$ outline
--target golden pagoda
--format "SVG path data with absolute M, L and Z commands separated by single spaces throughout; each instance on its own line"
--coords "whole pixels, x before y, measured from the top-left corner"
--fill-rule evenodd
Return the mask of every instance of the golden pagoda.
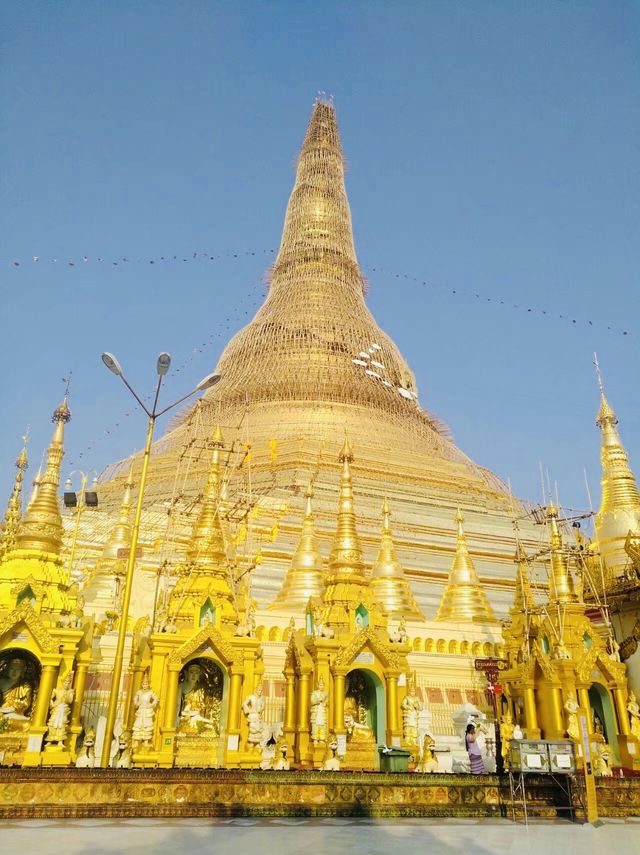
M 378 748 L 384 745 L 400 746 L 402 736 L 401 704 L 407 689 L 398 689 L 399 678 L 408 671 L 409 639 L 392 640 L 387 630 L 386 619 L 364 574 L 355 513 L 351 466 L 355 455 L 346 439 L 338 460 L 342 465 L 335 537 L 329 560 L 327 585 L 321 600 L 308 602 L 306 628 L 290 634 L 284 671 L 286 686 L 284 720 L 284 738 L 294 749 L 295 760 L 300 766 L 322 768 L 332 742 L 346 769 L 378 769 Z
M 397 556 L 392 534 L 390 520 L 391 514 L 388 501 L 386 497 L 382 508 L 383 518 L 383 523 L 380 549 L 372 569 L 370 585 L 374 599 L 385 615 L 390 616 L 419 619 L 424 617 L 416 602 Z
M 596 421 L 601 433 L 602 494 L 600 507 L 595 519 L 595 534 L 599 551 L 605 566 L 606 586 L 611 587 L 623 577 L 630 563 L 630 559 L 625 547 L 629 533 L 640 534 L 640 494 L 635 477 L 630 467 L 627 454 L 617 430 L 618 418 L 608 402 L 601 384 L 601 399 Z
M 621 723 L 616 731 L 606 710 L 621 715 L 626 701 L 625 668 L 607 652 L 598 627 L 595 631 L 569 571 L 557 511 L 549 509 L 549 603 L 533 596 L 527 556 L 539 550 L 539 536 L 533 519 L 497 478 L 458 450 L 444 425 L 419 404 L 415 378 L 395 344 L 377 325 L 365 302 L 365 283 L 356 256 L 344 180 L 344 162 L 333 104 L 318 100 L 306 132 L 266 300 L 252 320 L 227 343 L 215 370 L 223 379 L 179 418 L 153 447 L 143 499 L 130 614 L 121 620 L 130 652 L 119 713 L 119 742 L 131 746 L 133 766 L 271 768 L 273 743 L 289 746 L 296 768 L 321 768 L 332 750 L 346 769 L 376 769 L 382 746 L 416 748 L 419 714 L 431 713 L 446 737 L 454 739 L 452 713 L 466 703 L 488 714 L 483 675 L 471 667 L 475 657 L 509 655 L 508 694 L 517 720 L 532 734 L 560 735 L 567 729 L 562 709 L 565 684 L 601 711 L 612 746 L 626 763 L 633 753 Z M 71 735 L 96 730 L 106 705 L 115 648 L 116 625 L 101 627 L 87 648 L 88 627 L 70 581 L 69 549 L 63 538 L 75 526 L 82 541 L 87 612 L 98 618 L 119 608 L 118 589 L 131 543 L 131 496 L 140 456 L 112 465 L 100 480 L 100 508 L 82 517 L 61 516 L 58 494 L 64 425 L 69 415 L 66 403 L 57 410 L 45 474 L 37 476 L 33 494 L 2 564 L 0 653 L 16 649 L 16 632 L 43 669 L 29 733 L 40 738 L 38 750 L 15 749 L 16 762 L 39 763 L 54 750 L 42 747 L 50 699 L 75 668 L 76 707 L 90 659 L 93 677 L 81 710 L 73 706 Z M 623 466 L 610 445 L 606 471 L 620 480 Z M 74 762 L 75 740 L 56 752 L 57 762 Z M 506 615 L 511 605 L 511 623 L 503 641 L 495 615 Z M 598 524 L 603 540 L 612 516 L 606 512 Z M 614 489 L 607 507 L 632 495 Z M 46 635 L 52 638 L 45 656 L 36 641 Z M 13 498 L 9 518 L 14 526 L 17 504 Z M 521 517 L 516 538 L 512 517 Z M 520 566 L 514 579 L 514 549 Z
M 18 457 L 15 464 L 17 469 L 14 485 L 8 504 L 0 534 L 0 562 L 15 546 L 17 531 L 22 515 L 22 485 L 24 478 L 24 472 L 28 467 L 28 462 L 26 448 L 26 437 L 24 437 L 25 444 Z
M 271 544 L 261 537 L 260 562 L 250 578 L 253 595 L 260 605 L 287 605 L 283 585 L 302 535 L 306 498 L 298 486 L 313 480 L 315 531 L 320 548 L 328 547 L 335 506 L 337 459 L 345 434 L 358 446 L 358 471 L 363 488 L 359 506 L 359 528 L 367 573 L 374 564 L 379 547 L 380 508 L 386 495 L 393 504 L 395 527 L 403 533 L 402 551 L 405 575 L 422 614 L 435 612 L 451 561 L 452 516 L 459 505 L 467 509 L 467 538 L 477 557 L 479 579 L 505 611 L 511 599 L 512 501 L 500 480 L 470 460 L 454 444 L 443 424 L 419 405 L 414 375 L 392 340 L 379 328 L 366 305 L 364 279 L 357 262 L 344 179 L 344 162 L 333 104 L 317 101 L 299 155 L 295 184 L 288 203 L 279 251 L 271 272 L 267 298 L 250 323 L 233 337 L 221 355 L 215 371 L 223 378 L 194 408 L 186 412 L 154 446 L 145 498 L 145 513 L 162 520 L 162 504 L 173 493 L 179 468 L 185 496 L 197 496 L 207 476 L 208 466 L 200 450 L 218 422 L 222 423 L 230 448 L 250 447 L 245 464 L 228 470 L 229 506 L 251 506 L 253 529 L 278 530 Z M 121 495 L 119 478 L 130 468 L 128 460 L 109 468 L 101 486 L 101 511 L 115 516 Z M 534 529 L 523 524 L 522 538 L 532 550 L 535 542 Z M 157 523 L 149 540 L 164 536 Z
M 576 746 L 576 756 L 580 759 L 579 707 L 586 711 L 589 732 L 593 740 L 608 743 L 614 763 L 632 769 L 640 763 L 637 741 L 631 732 L 627 708 L 628 698 L 626 667 L 588 615 L 585 603 L 576 593 L 569 561 L 576 558 L 564 545 L 556 507 L 550 503 L 546 516 L 550 544 L 547 563 L 548 580 L 548 600 L 536 605 L 530 593 L 526 556 L 519 550 L 517 554 L 519 584 L 508 624 L 503 630 L 508 668 L 500 673 L 513 723 L 519 723 L 528 738 L 553 740 L 572 739 Z
M 177 580 L 169 594 L 154 631 L 135 636 L 132 669 L 133 677 L 126 723 L 133 743 L 135 764 L 142 766 L 230 766 L 257 767 L 262 759 L 259 750 L 263 733 L 257 739 L 250 715 L 243 719 L 242 712 L 249 698 L 255 698 L 256 707 L 261 703 L 262 652 L 252 622 L 240 623 L 231 582 L 219 512 L 220 499 L 222 432 L 217 426 L 210 443 L 213 448 L 209 475 L 186 551 L 184 564 L 177 567 Z M 156 705 L 159 698 L 163 701 L 156 712 Z
M 63 526 L 57 492 L 64 449 L 64 426 L 71 418 L 66 398 L 53 413 L 54 431 L 48 450 L 46 472 L 38 480 L 24 515 L 19 515 L 20 477 L 26 466 L 26 452 L 20 455 L 17 464 L 19 470 L 5 530 L 7 549 L 0 560 L 0 750 L 5 765 L 67 765 L 75 760 L 77 738 L 81 731 L 81 714 L 86 676 L 91 659 L 91 623 L 85 620 L 79 600 L 62 557 Z
M 309 482 L 306 493 L 306 504 L 300 539 L 291 561 L 291 565 L 280 592 L 269 608 L 275 609 L 279 608 L 297 610 L 304 608 L 310 599 L 318 599 L 322 597 L 325 585 L 325 577 L 322 559 L 319 552 L 318 541 L 315 531 L 314 516 L 312 506 L 313 492 L 312 481 Z
M 458 528 L 456 553 L 438 611 L 436 620 L 488 622 L 495 622 L 495 615 L 480 584 L 479 579 L 469 552 L 463 527 L 464 518 L 459 508 L 456 514 L 456 520 Z
M 131 504 L 131 493 L 134 486 L 132 463 L 124 485 L 124 491 L 117 520 L 110 532 L 99 557 L 91 571 L 83 589 L 86 613 L 103 620 L 107 619 L 107 623 L 113 623 L 119 614 L 119 597 L 126 566 L 126 558 L 131 540 L 131 526 L 130 522 Z

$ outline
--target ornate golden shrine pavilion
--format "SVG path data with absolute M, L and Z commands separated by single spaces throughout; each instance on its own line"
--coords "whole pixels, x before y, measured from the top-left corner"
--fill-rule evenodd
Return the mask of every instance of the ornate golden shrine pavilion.
M 463 455 L 442 423 L 419 404 L 415 378 L 393 341 L 379 328 L 365 304 L 365 284 L 356 256 L 344 180 L 344 164 L 333 105 L 319 100 L 307 128 L 266 300 L 250 323 L 229 342 L 218 363 L 222 381 L 179 419 L 153 449 L 144 501 L 131 607 L 126 619 L 121 613 L 123 579 L 131 538 L 131 508 L 140 476 L 139 457 L 112 465 L 100 480 L 98 510 L 62 514 L 59 497 L 64 427 L 70 416 L 66 400 L 54 413 L 55 428 L 45 474 L 37 476 L 25 511 L 21 496 L 27 453 L 20 453 L 0 544 L 0 751 L 6 764 L 89 764 L 99 743 L 119 628 L 127 631 L 127 661 L 111 763 L 137 766 L 330 767 L 337 753 L 346 769 L 376 768 L 379 747 L 388 744 L 418 753 L 425 730 L 449 740 L 455 737 L 452 713 L 466 703 L 490 713 L 483 677 L 472 668 L 475 656 L 506 656 L 505 707 L 529 735 L 572 736 L 572 698 L 589 707 L 594 734 L 598 723 L 616 761 L 631 767 L 640 726 L 640 711 L 627 686 L 627 663 L 633 678 L 640 677 L 636 664 L 640 496 L 604 392 L 598 422 L 602 432 L 603 496 L 592 542 L 572 540 L 554 508 L 541 512 L 513 499 L 498 478 Z M 620 593 L 611 611 L 603 607 L 604 592 Z

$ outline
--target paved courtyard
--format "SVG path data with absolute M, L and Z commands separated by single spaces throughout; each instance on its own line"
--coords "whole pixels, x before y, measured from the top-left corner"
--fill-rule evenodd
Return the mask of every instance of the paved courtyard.
M 4 823 L 0 837 L 0 854 L 33 853 L 42 855 L 112 855 L 134 853 L 138 855 L 205 855 L 368 855 L 489 855 L 605 855 L 612 852 L 640 855 L 640 821 L 609 821 L 599 828 L 560 821 L 534 822 L 527 827 L 504 820 L 402 819 L 395 820 L 297 819 L 276 818 L 219 820 L 201 819 L 162 820 L 154 819 L 106 820 L 97 819 L 8 821 Z

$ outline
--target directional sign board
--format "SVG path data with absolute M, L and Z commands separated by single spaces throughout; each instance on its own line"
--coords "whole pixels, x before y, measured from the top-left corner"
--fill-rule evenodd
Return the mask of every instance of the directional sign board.
M 503 671 L 508 667 L 508 660 L 494 657 L 487 657 L 485 658 L 476 658 L 474 661 L 475 670 L 479 671 L 494 670 Z

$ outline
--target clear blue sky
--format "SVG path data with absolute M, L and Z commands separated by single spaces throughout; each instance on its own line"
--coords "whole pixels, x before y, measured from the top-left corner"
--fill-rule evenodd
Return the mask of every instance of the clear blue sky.
M 596 348 L 631 461 L 640 476 L 640 415 L 638 410 L 640 210 L 640 5 L 636 2 L 321 2 L 120 1 L 3 3 L 0 31 L 0 160 L 0 268 L 2 272 L 0 470 L 1 494 L 10 490 L 21 433 L 31 424 L 31 476 L 51 430 L 49 415 L 63 393 L 62 377 L 74 370 L 66 463 L 99 469 L 143 444 L 144 424 L 121 387 L 98 360 L 104 348 L 118 353 L 133 383 L 143 390 L 153 382 L 156 352 L 166 348 L 185 367 L 170 383 L 175 397 L 213 368 L 224 342 L 251 316 L 262 293 L 262 276 L 278 243 L 295 160 L 317 90 L 334 94 L 349 171 L 347 179 L 359 259 L 370 280 L 369 303 L 380 324 L 395 338 L 418 377 L 421 403 L 449 423 L 459 445 L 477 461 L 509 479 L 520 496 L 539 498 L 538 462 L 543 460 L 565 504 L 584 508 L 583 467 L 599 496 L 597 393 L 591 361 Z M 175 255 L 189 262 L 149 265 L 144 259 Z M 239 257 L 206 262 L 192 255 L 238 253 Z M 403 274 L 434 283 L 426 289 Z

